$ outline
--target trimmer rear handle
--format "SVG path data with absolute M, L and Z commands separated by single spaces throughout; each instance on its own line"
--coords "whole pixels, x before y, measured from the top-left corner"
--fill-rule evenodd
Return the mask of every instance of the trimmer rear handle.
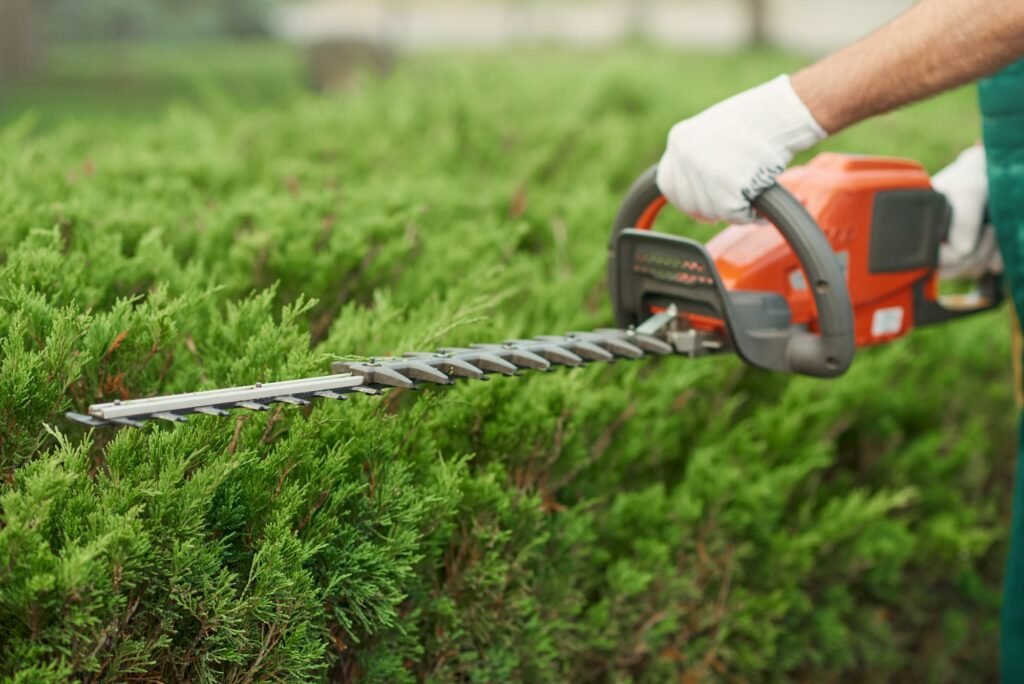
M 722 312 L 735 350 L 749 363 L 766 369 L 822 377 L 842 375 L 852 362 L 855 347 L 852 309 L 848 289 L 837 258 L 826 237 L 802 204 L 781 185 L 776 184 L 761 193 L 752 203 L 753 209 L 777 228 L 797 256 L 817 308 L 820 332 L 810 332 L 797 325 L 782 330 L 757 328 L 754 319 L 748 319 L 725 290 L 709 256 L 706 260 L 720 291 Z M 656 184 L 656 165 L 639 177 L 629 190 L 615 220 L 609 254 L 609 285 L 616 310 L 617 323 L 621 326 L 637 325 L 645 312 L 638 312 L 635 303 L 623 301 L 627 293 L 617 291 L 624 276 L 623 265 L 616 265 L 617 244 L 627 229 L 650 230 L 659 212 L 667 203 Z

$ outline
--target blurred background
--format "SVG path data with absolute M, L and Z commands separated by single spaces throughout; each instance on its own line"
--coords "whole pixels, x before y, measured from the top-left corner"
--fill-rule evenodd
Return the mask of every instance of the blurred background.
M 805 55 L 819 54 L 851 41 L 904 10 L 913 0 L 455 0 L 59 0 L 0 0 L 0 123 L 31 111 L 45 124 L 70 113 L 120 116 L 149 113 L 176 98 L 194 98 L 210 85 L 228 85 L 238 99 L 275 103 L 290 96 L 286 83 L 305 90 L 340 90 L 352 87 L 357 72 L 389 73 L 397 61 L 425 52 L 569 46 L 593 51 L 627 43 L 643 43 L 681 50 L 726 51 L 770 47 Z

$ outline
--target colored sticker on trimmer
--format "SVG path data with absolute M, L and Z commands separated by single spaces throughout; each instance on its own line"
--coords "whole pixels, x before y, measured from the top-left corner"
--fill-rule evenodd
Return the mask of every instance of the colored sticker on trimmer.
M 889 307 L 877 309 L 872 316 L 871 335 L 875 337 L 887 335 L 898 334 L 902 329 L 903 323 L 904 311 L 902 307 Z

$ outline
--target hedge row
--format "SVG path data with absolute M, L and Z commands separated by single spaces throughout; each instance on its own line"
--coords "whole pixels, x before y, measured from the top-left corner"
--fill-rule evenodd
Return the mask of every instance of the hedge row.
M 644 361 L 333 403 L 134 430 L 83 430 L 61 417 L 92 402 L 322 373 L 335 355 L 389 353 L 591 327 L 611 322 L 603 275 L 609 221 L 630 179 L 656 158 L 672 121 L 795 64 L 771 53 L 734 58 L 678 55 L 637 49 L 602 55 L 553 53 L 421 59 L 355 93 L 272 107 L 237 107 L 228 91 L 201 110 L 182 103 L 154 121 L 73 121 L 40 134 L 28 118 L 0 130 L 0 669 L 10 681 L 249 681 L 253 680 L 420 681 L 981 681 L 993 679 L 998 593 L 1014 452 L 1006 322 L 1001 314 L 929 331 L 859 357 L 849 375 L 833 382 L 797 379 L 747 369 L 733 359 Z M 915 156 L 935 170 L 977 135 L 972 92 L 961 92 L 843 134 L 831 148 Z

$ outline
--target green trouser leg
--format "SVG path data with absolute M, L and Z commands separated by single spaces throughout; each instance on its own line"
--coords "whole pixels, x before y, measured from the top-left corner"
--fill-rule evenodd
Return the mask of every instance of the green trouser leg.
M 990 187 L 989 208 L 1005 264 L 1005 276 L 1017 313 L 1024 316 L 1024 60 L 980 83 L 979 90 Z M 1001 673 L 1004 684 L 1024 683 L 1024 416 L 1022 416 L 1014 497 L 1010 547 L 1004 583 L 1001 646 Z
M 1003 603 L 1001 621 L 1001 672 L 1002 680 L 1005 684 L 1024 683 L 1024 466 L 1024 453 L 1019 453 L 1018 458 L 1013 497 L 1013 510 L 1011 530 L 1010 550 L 1005 570 Z M 1022 417 L 1020 430 L 1018 436 L 1018 444 L 1024 444 L 1024 417 Z

